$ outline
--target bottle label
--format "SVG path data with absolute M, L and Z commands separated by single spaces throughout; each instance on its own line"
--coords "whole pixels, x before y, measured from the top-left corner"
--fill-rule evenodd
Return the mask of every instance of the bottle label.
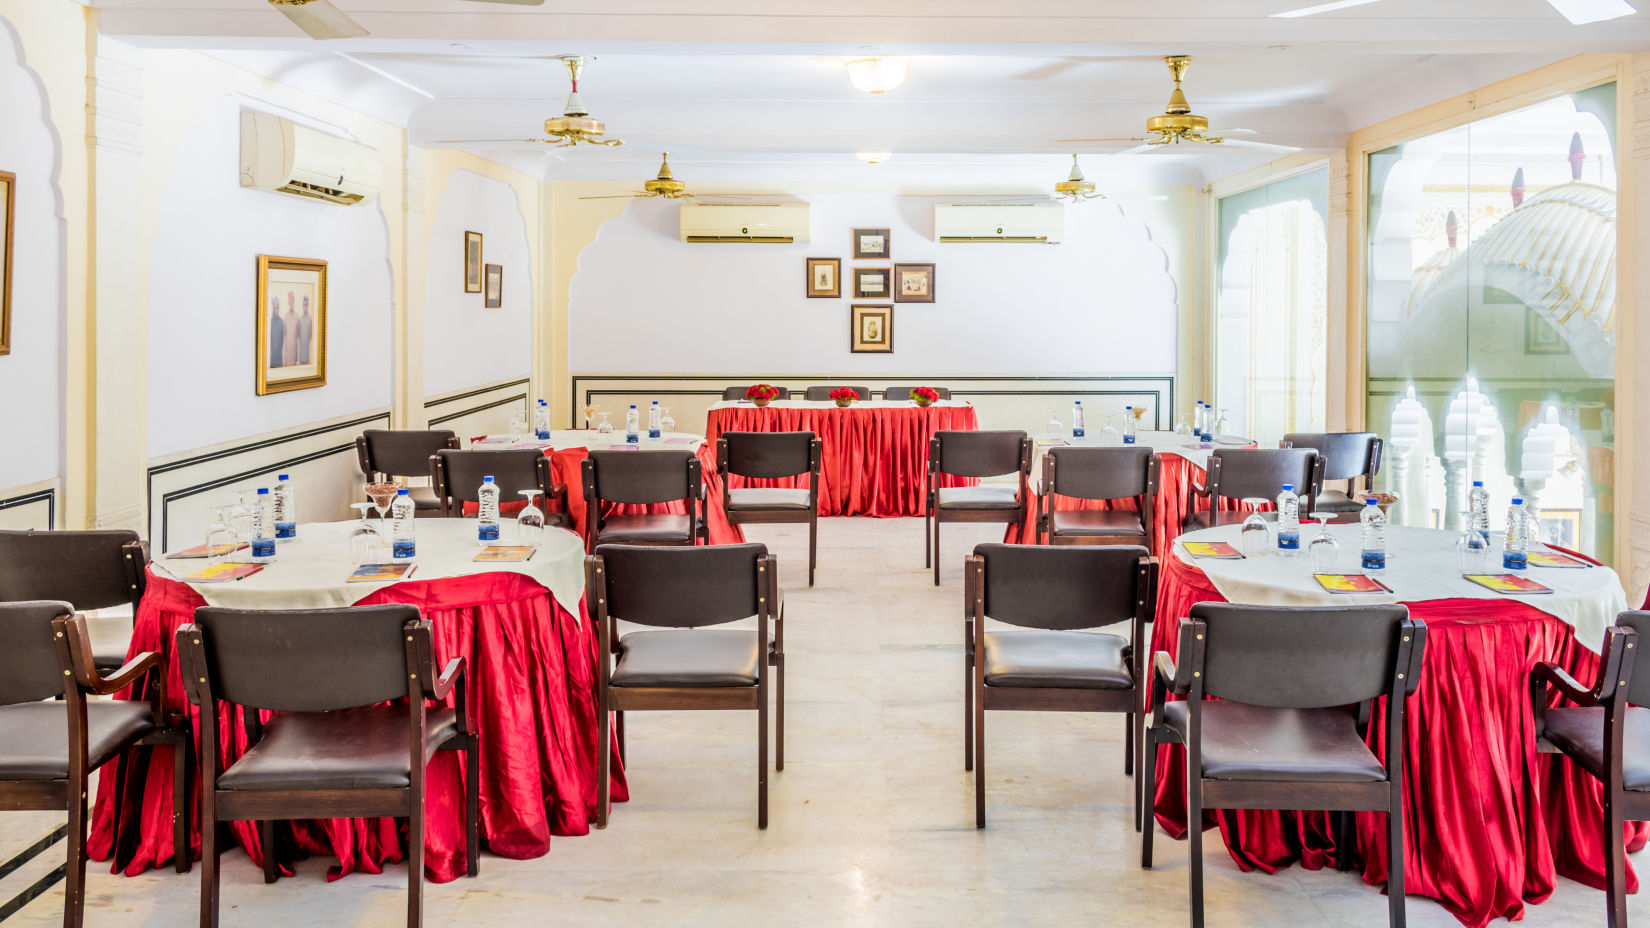
M 1527 568 L 1527 554 L 1524 552 L 1510 552 L 1504 552 L 1503 561 L 1503 568 L 1510 570 L 1522 570 Z
M 277 540 L 289 540 L 296 537 L 296 524 L 293 522 L 277 522 L 275 525 L 275 536 Z
M 1136 443 L 1136 435 L 1125 433 L 1123 437 L 1123 443 L 1126 445 L 1132 445 Z
M 547 441 L 551 439 L 550 431 L 546 428 L 539 428 L 535 430 L 535 436 L 537 440 L 543 441 Z
M 1367 570 L 1374 569 L 1384 569 L 1386 558 L 1384 551 L 1370 551 L 1366 550 L 1361 552 L 1361 564 L 1362 568 Z
M 478 526 L 478 538 L 482 541 L 497 541 L 500 537 L 500 526 L 496 523 L 480 523 Z
M 392 554 L 394 559 L 409 559 L 415 557 L 415 541 L 411 539 L 395 539 L 392 544 Z
M 651 439 L 657 439 L 661 438 L 661 431 L 657 428 L 650 428 L 648 432 L 648 437 Z
M 1085 430 L 1081 427 L 1074 427 L 1072 431 L 1073 438 L 1081 438 L 1085 437 Z
M 252 541 L 251 548 L 253 558 L 274 558 L 276 546 L 273 538 L 257 538 Z
M 639 443 L 639 437 L 637 432 L 633 431 L 628 431 L 626 434 L 626 443 Z
M 1300 542 L 1299 533 L 1295 531 L 1281 530 L 1278 533 L 1278 548 L 1285 550 L 1298 550 L 1300 546 Z

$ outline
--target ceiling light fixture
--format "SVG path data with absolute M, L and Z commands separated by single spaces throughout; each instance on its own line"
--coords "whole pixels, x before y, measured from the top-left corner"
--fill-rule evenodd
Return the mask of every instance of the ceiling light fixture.
M 1271 14 L 1271 18 L 1296 18 L 1378 2 L 1378 0 L 1338 0 L 1332 2 Z
M 893 153 L 884 151 L 882 152 L 856 152 L 855 154 L 858 159 L 868 164 L 875 164 L 890 159 Z
M 1624 0 L 1547 0 L 1556 9 L 1573 25 L 1581 25 L 1620 18 L 1637 12 L 1635 8 Z
M 845 64 L 852 82 L 857 89 L 873 94 L 880 94 L 899 87 L 907 77 L 907 59 L 903 57 L 867 57 L 847 60 Z

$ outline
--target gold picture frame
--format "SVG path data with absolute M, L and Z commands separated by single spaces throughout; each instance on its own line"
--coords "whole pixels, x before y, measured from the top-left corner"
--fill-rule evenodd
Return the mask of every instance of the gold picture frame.
M 14 223 L 15 173 L 0 171 L 0 356 L 9 355 L 11 348 L 13 240 Z
M 466 230 L 465 237 L 464 293 L 483 293 L 483 233 Z
M 892 305 L 853 305 L 851 319 L 851 353 L 893 353 Z
M 853 296 L 857 299 L 870 299 L 883 300 L 892 298 L 890 287 L 892 279 L 890 267 L 884 266 L 880 267 L 853 267 Z
M 854 259 L 886 259 L 890 257 L 890 228 L 855 228 L 853 232 Z
M 326 386 L 327 306 L 327 262 L 323 260 L 259 255 L 257 259 L 257 293 L 255 351 L 256 393 L 262 395 Z
M 841 294 L 841 258 L 806 258 L 807 273 L 806 294 L 807 298 L 839 298 Z
M 925 264 L 895 264 L 892 278 L 893 298 L 895 302 L 918 303 L 931 303 L 935 301 L 935 265 L 931 263 Z

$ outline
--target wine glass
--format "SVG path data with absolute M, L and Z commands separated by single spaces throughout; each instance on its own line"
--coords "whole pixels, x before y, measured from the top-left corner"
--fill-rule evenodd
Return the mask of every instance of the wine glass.
M 1212 436 L 1217 437 L 1221 435 L 1227 434 L 1229 425 L 1228 410 L 1221 409 L 1212 429 Z
M 605 411 L 599 411 L 600 422 L 597 429 L 598 434 L 602 436 L 609 436 L 613 433 L 614 428 L 609 419 L 610 414 Z
M 545 524 L 545 513 L 535 505 L 535 499 L 542 492 L 536 489 L 520 490 L 520 495 L 524 497 L 526 504 L 516 518 L 518 543 L 522 545 L 536 545 L 541 542 Z
M 358 510 L 359 520 L 349 534 L 349 548 L 352 560 L 358 565 L 373 563 L 378 556 L 382 539 L 379 529 L 369 520 L 368 512 L 376 503 L 370 502 L 350 503 L 351 508 Z
M 1464 575 L 1486 573 L 1489 568 L 1491 547 L 1489 540 L 1471 524 L 1471 511 L 1463 513 L 1463 528 L 1456 542 L 1456 553 L 1459 572 Z
M 1180 414 L 1177 418 L 1176 424 L 1174 428 L 1174 432 L 1177 436 L 1186 437 L 1191 437 L 1192 431 L 1185 414 Z
M 587 429 L 592 428 L 592 422 L 600 408 L 594 402 L 587 400 L 582 409 L 585 427 Z
M 214 521 L 208 526 L 205 537 L 207 560 L 209 565 L 226 561 L 233 552 L 238 549 L 238 540 L 233 527 L 229 523 L 227 514 L 232 505 L 220 502 L 211 505 L 214 512 Z
M 674 432 L 676 428 L 676 421 L 672 415 L 669 407 L 661 407 L 661 435 L 668 435 Z
M 1311 514 L 1311 518 L 1319 523 L 1319 534 L 1315 536 L 1309 544 L 1309 552 L 1313 574 L 1336 574 L 1339 558 L 1339 542 L 1329 531 L 1327 527 L 1333 513 L 1320 512 Z
M 1251 511 L 1243 521 L 1240 533 L 1241 549 L 1245 557 L 1253 557 L 1265 554 L 1271 546 L 1271 534 L 1269 524 L 1257 511 Z
M 237 545 L 249 544 L 252 538 L 256 516 L 256 508 L 253 498 L 253 489 L 242 487 L 232 490 L 238 497 L 237 502 L 229 509 L 229 522 L 234 532 Z
M 520 443 L 525 436 L 528 424 L 525 410 L 517 409 L 512 415 L 509 425 L 509 437 L 512 444 Z
M 389 509 L 400 488 L 396 483 L 390 482 L 369 483 L 365 488 L 366 493 L 377 510 L 380 521 L 380 534 L 387 539 L 390 535 L 387 523 Z
M 1052 409 L 1049 412 L 1050 419 L 1045 424 L 1050 437 L 1060 437 L 1064 430 L 1063 424 L 1056 410 Z
M 1115 415 L 1106 415 L 1101 434 L 1101 443 L 1107 445 L 1116 445 L 1121 443 L 1121 434 L 1114 424 Z

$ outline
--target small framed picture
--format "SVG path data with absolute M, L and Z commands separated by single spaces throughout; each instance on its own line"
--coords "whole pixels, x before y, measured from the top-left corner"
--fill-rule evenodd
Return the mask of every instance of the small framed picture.
M 465 231 L 465 252 L 464 293 L 480 293 L 483 289 L 483 234 L 478 232 Z
M 257 259 L 257 294 L 255 349 L 256 393 L 261 395 L 326 386 L 327 306 L 327 261 L 259 255 Z
M 1525 323 L 1524 355 L 1560 355 L 1568 353 L 1569 347 L 1557 329 L 1545 318 L 1533 309 L 1526 308 Z
M 935 266 L 931 264 L 895 264 L 894 269 L 894 301 L 899 302 L 913 302 L 930 303 L 934 302 L 934 286 Z
M 840 279 L 841 258 L 807 258 L 806 262 L 807 268 L 807 289 L 806 294 L 808 298 L 837 298 L 841 296 Z
M 886 267 L 855 267 L 853 271 L 853 297 L 863 299 L 888 299 L 890 294 L 890 269 Z
M 863 228 L 853 230 L 854 259 L 890 258 L 890 228 Z
M 10 354 L 11 338 L 11 314 L 12 310 L 11 291 L 12 269 L 15 174 L 0 170 L 0 355 Z
M 485 266 L 485 308 L 500 308 L 502 304 L 502 265 L 488 264 Z
M 893 307 L 888 305 L 853 305 L 852 310 L 851 352 L 856 353 L 892 353 L 892 321 Z

